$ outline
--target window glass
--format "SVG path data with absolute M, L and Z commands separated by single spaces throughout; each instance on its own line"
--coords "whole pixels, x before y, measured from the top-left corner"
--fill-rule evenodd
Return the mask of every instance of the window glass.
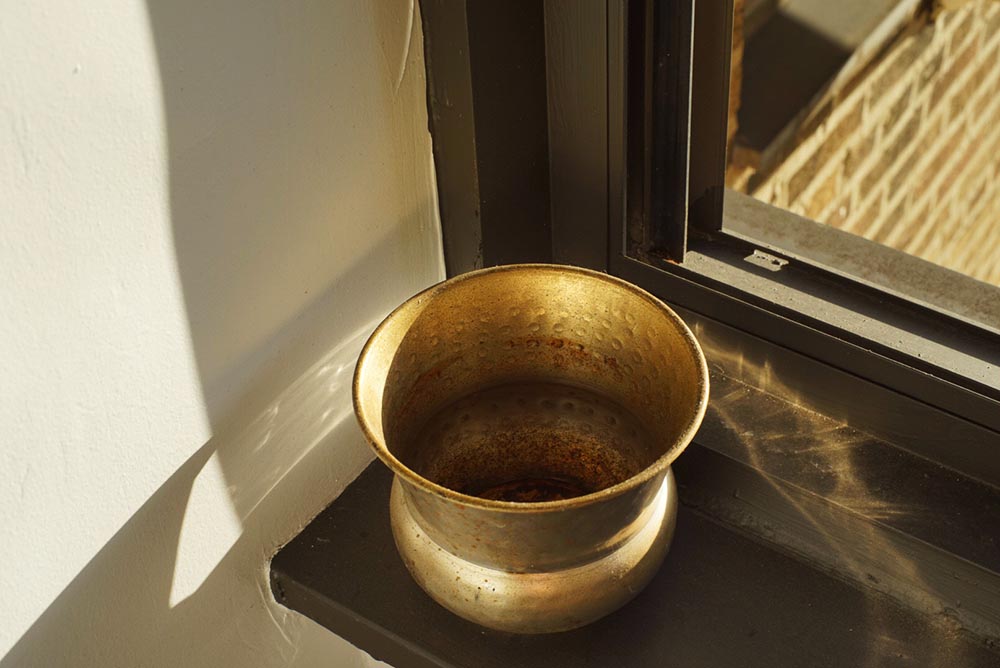
M 952 0 L 929 3 L 917 0 L 736 0 L 727 186 L 758 199 L 996 285 L 1000 285 L 1000 2 L 993 0 Z

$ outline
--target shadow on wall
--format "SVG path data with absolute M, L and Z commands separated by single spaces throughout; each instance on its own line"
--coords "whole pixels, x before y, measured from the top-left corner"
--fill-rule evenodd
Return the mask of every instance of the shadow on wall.
M 410 0 L 374 3 L 147 0 L 162 82 L 169 149 L 171 211 L 176 255 L 203 395 L 215 435 L 177 470 L 85 567 L 3 659 L 2 666 L 111 665 L 219 666 L 224 665 L 365 665 L 365 657 L 328 632 L 278 607 L 266 587 L 269 555 L 348 484 L 371 458 L 351 414 L 350 392 L 354 363 L 368 332 L 389 309 L 442 275 L 426 122 L 420 36 Z
M 225 660 L 233 645 L 240 646 L 232 665 L 286 665 L 296 656 L 300 629 L 272 606 L 263 571 L 281 532 L 296 529 L 291 523 L 314 512 L 308 489 L 332 498 L 368 461 L 367 452 L 351 415 L 327 414 L 332 406 L 349 406 L 350 372 L 336 372 L 342 368 L 352 369 L 357 340 L 333 352 L 245 429 L 221 432 L 197 451 L 140 509 L 60 595 L 4 659 L 3 666 L 109 665 L 231 665 Z M 214 494 L 218 477 L 225 478 L 238 511 L 222 506 Z M 287 468 L 260 451 L 276 445 L 291 459 Z M 243 460 L 245 480 L 234 474 L 232 462 Z M 205 540 L 206 532 L 222 533 L 218 541 Z M 228 475 L 222 462 L 230 462 Z

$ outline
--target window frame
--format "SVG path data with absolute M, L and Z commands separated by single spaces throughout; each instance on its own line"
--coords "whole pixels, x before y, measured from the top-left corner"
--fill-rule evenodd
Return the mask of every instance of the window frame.
M 658 231 L 646 236 L 653 239 L 689 238 L 684 246 L 659 245 L 628 246 L 628 228 L 634 216 L 610 217 L 611 235 L 622 240 L 612 251 L 608 269 L 695 311 L 716 316 L 719 320 L 943 409 L 995 431 L 1000 429 L 1000 300 L 982 305 L 980 295 L 997 289 L 943 268 L 740 195 L 725 189 L 726 149 L 733 1 L 695 0 L 694 46 L 691 52 L 691 87 L 690 139 L 699 150 L 690 151 L 689 210 L 688 219 L 646 216 L 645 223 L 655 227 L 686 227 L 686 234 Z M 884 276 L 861 275 L 865 261 L 880 267 L 891 261 L 909 281 L 890 289 L 876 282 Z M 612 180 L 625 180 L 623 206 L 628 208 L 628 181 L 643 179 L 642 169 L 651 170 L 634 156 L 625 161 L 623 173 L 610 172 Z M 757 253 L 776 263 L 780 271 L 766 271 L 743 260 Z M 809 311 L 792 298 L 796 290 L 815 296 L 820 304 Z M 823 301 L 864 316 L 846 319 L 821 306 Z M 609 52 L 609 71 L 629 72 L 626 52 L 617 63 Z M 989 362 L 970 361 L 955 371 L 963 350 Z M 614 5 L 627 6 L 625 1 L 609 4 L 609 31 L 620 29 L 613 24 Z M 678 278 L 710 290 L 681 289 Z M 900 333 L 923 332 L 907 340 L 890 343 Z M 947 285 L 950 293 L 929 294 L 935 286 Z M 634 260 L 655 269 L 655 274 L 634 265 Z M 800 237 L 813 238 L 813 245 L 806 249 Z M 626 105 L 638 96 L 625 92 Z M 706 261 L 694 262 L 694 250 Z M 644 113 L 662 116 L 648 106 Z M 616 76 L 609 76 L 609 86 L 615 85 Z M 833 257 L 842 266 L 831 267 Z M 843 257 L 853 261 L 845 268 Z M 690 47 L 681 41 L 675 48 Z
M 575 264 L 613 273 L 652 292 L 674 306 L 698 332 L 711 362 L 725 365 L 732 351 L 778 372 L 800 402 L 979 479 L 1000 485 L 1000 330 L 973 322 L 996 316 L 998 307 L 976 307 L 975 294 L 984 284 L 831 228 L 817 232 L 819 224 L 724 190 L 733 0 L 685 0 L 668 6 L 651 0 L 555 0 L 497 3 L 509 20 L 473 21 L 464 12 L 480 5 L 459 0 L 422 1 L 428 73 L 428 92 L 448 275 L 478 267 L 511 262 L 551 262 Z M 546 77 L 546 90 L 498 91 L 488 69 L 505 60 L 524 64 L 530 51 Z M 891 291 L 878 284 L 880 276 L 849 274 L 889 252 L 914 282 Z M 996 383 L 953 371 L 950 357 L 968 353 L 986 358 L 998 377 Z M 516 113 L 546 114 L 545 136 L 519 137 Z M 513 167 L 519 158 L 543 156 L 549 177 L 546 183 Z M 503 30 L 527 21 L 543 43 L 499 39 Z M 495 213 L 498 196 L 527 203 L 531 217 Z M 494 170 L 498 152 L 508 166 L 499 185 L 470 177 Z M 944 284 L 953 301 L 944 308 L 929 302 Z M 776 240 L 765 236 L 781 226 L 806 232 Z M 758 253 L 781 266 L 772 272 L 748 260 Z M 652 114 L 655 103 L 675 95 L 669 113 Z M 817 306 L 809 313 L 791 297 L 804 293 Z M 888 339 L 898 332 L 918 332 L 903 344 Z M 546 228 L 539 228 L 537 210 L 548 207 Z M 690 99 L 677 101 L 677 89 L 690 90 Z M 526 232 L 532 244 L 514 243 Z M 591 63 L 603 60 L 607 67 L 598 71 Z M 627 35 L 643 34 L 642 45 Z M 476 100 L 496 101 L 489 109 Z

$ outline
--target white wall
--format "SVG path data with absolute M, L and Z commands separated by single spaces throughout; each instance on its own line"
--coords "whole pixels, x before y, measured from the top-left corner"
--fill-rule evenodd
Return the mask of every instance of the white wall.
M 350 374 L 364 336 L 391 307 L 442 276 L 418 17 L 410 0 L 211 0 L 36 0 L 4 3 L 0 23 L 0 558 L 0 655 L 4 666 L 180 666 L 363 665 L 364 656 L 328 632 L 273 603 L 266 581 L 267 558 L 350 481 L 370 459 L 350 412 Z

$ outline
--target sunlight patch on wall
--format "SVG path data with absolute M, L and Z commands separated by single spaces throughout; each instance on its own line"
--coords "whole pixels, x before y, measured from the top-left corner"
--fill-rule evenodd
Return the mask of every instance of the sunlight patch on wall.
M 217 452 L 212 454 L 194 480 L 178 539 L 177 555 L 168 604 L 171 609 L 196 592 L 239 539 L 242 533 L 242 525 L 229 498 L 226 481 Z

